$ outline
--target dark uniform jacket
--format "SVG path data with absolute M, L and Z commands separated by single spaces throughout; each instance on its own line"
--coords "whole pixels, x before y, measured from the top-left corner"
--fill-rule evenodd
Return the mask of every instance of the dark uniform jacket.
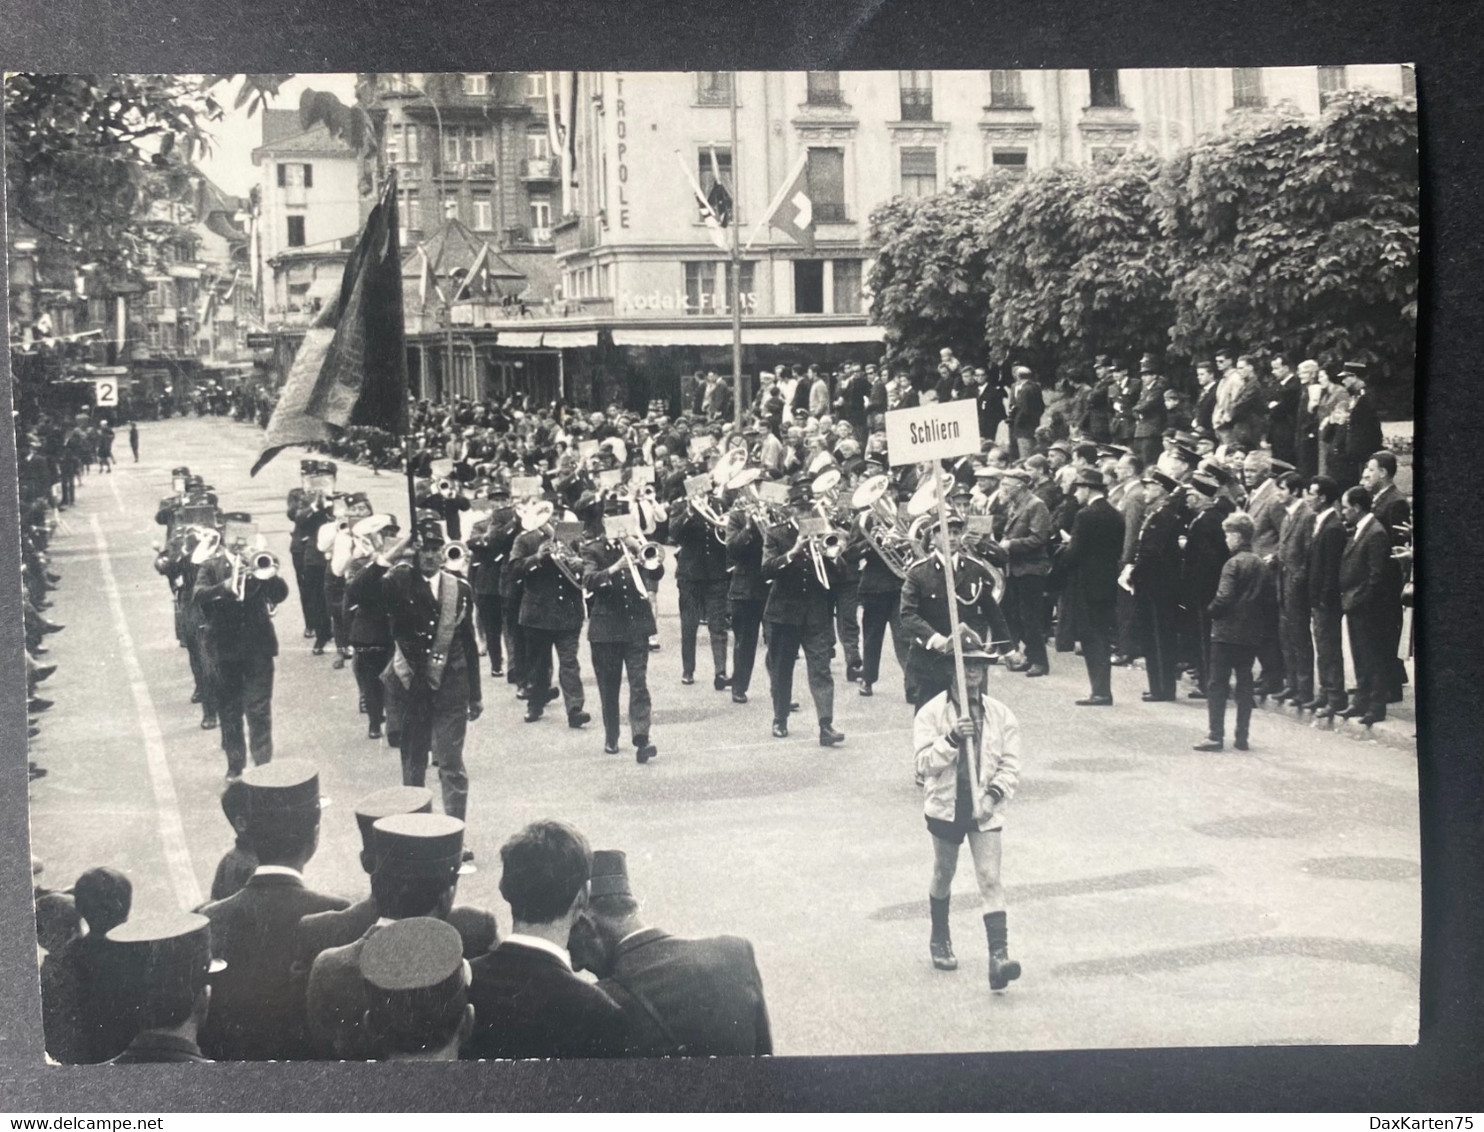
M 380 916 L 375 901 L 368 897 L 346 908 L 307 915 L 300 920 L 295 933 L 294 952 L 294 968 L 307 975 L 317 956 L 327 949 L 344 946 L 361 938 Z M 498 941 L 498 928 L 494 916 L 485 909 L 459 904 L 452 908 L 445 920 L 459 931 L 464 943 L 464 957 L 472 959 L 490 950 Z
M 1256 647 L 1261 644 L 1265 626 L 1265 593 L 1268 581 L 1267 566 L 1258 555 L 1248 550 L 1234 552 L 1223 566 L 1215 598 L 1208 604 L 1207 613 L 1211 620 L 1211 642 Z
M 477 595 L 502 594 L 506 565 L 520 528 L 514 509 L 509 506 L 492 511 L 487 519 L 482 520 L 473 527 L 467 540 L 473 565 L 471 583 Z
M 1134 554 L 1132 581 L 1137 595 L 1142 599 L 1166 604 L 1178 602 L 1182 568 L 1182 554 L 1178 540 L 1185 530 L 1186 518 L 1183 494 L 1175 492 L 1165 499 L 1145 520 Z
M 728 596 L 729 600 L 765 600 L 767 588 L 762 575 L 763 539 L 756 523 L 742 511 L 734 510 L 728 513 L 728 526 L 725 558 L 730 577 Z
M 388 612 L 394 641 L 415 673 L 425 674 L 436 635 L 441 603 L 427 580 L 412 566 L 400 563 L 389 570 L 373 559 L 357 577 L 348 592 L 358 604 L 367 593 Z M 448 572 L 441 572 L 436 578 L 440 585 L 451 583 L 458 586 L 457 623 L 442 676 L 443 681 L 462 678 L 467 680 L 469 701 L 474 704 L 481 703 L 480 667 L 473 625 L 473 594 L 467 582 Z
M 288 516 L 294 523 L 293 533 L 291 537 L 291 551 L 300 554 L 307 565 L 326 565 L 326 557 L 318 548 L 318 530 L 325 523 L 334 521 L 333 511 L 328 501 L 318 501 L 314 495 L 305 493 L 299 488 L 290 493 Z
M 1026 379 L 1016 383 L 1011 389 L 1010 398 L 1009 421 L 1012 436 L 1032 437 L 1045 411 L 1045 403 L 1040 385 L 1033 379 Z
M 999 425 L 1006 420 L 1006 412 L 1004 400 L 1004 390 L 992 378 L 977 386 L 974 394 L 977 408 L 981 440 L 993 440 L 997 433 Z
M 623 558 L 623 550 L 617 541 L 595 537 L 583 543 L 580 548 L 583 561 L 582 578 L 589 597 L 588 620 L 588 638 L 590 643 L 627 643 L 647 641 L 657 630 L 652 608 L 647 596 L 647 586 L 636 590 L 631 569 L 626 564 L 611 574 L 606 569 Z M 646 573 L 640 568 L 641 582 Z
M 1230 500 L 1223 497 L 1215 500 L 1212 505 L 1197 512 L 1190 521 L 1184 558 L 1184 585 L 1181 599 L 1187 609 L 1202 616 L 1217 594 L 1224 564 L 1230 555 L 1221 523 L 1236 510 Z
M 1345 435 L 1345 453 L 1357 468 L 1362 467 L 1372 454 L 1383 447 L 1384 439 L 1379 419 L 1369 393 L 1368 392 L 1352 398 L 1349 410 L 1349 417 Z
M 819 584 L 812 558 L 808 552 L 802 552 L 790 560 L 788 554 L 798 540 L 798 530 L 789 523 L 770 528 L 765 539 L 762 564 L 763 574 L 771 583 L 764 614 L 764 621 L 797 625 L 811 631 L 832 625 L 835 594 L 844 577 L 837 560 L 824 559 L 826 575 L 832 583 L 828 590 Z
M 310 1056 L 305 1019 L 303 979 L 293 973 L 294 937 L 299 920 L 306 915 L 347 906 L 347 900 L 310 891 L 299 878 L 286 874 L 259 874 L 234 896 L 205 905 L 200 911 L 211 921 L 212 952 L 228 966 L 213 977 L 210 1009 L 199 1039 L 202 1051 L 215 1060 L 292 1060 Z
M 1123 545 L 1124 519 L 1102 496 L 1095 496 L 1074 518 L 1068 542 L 1060 557 L 1060 565 L 1065 573 L 1063 616 L 1058 623 L 1058 644 L 1065 633 L 1068 641 L 1080 640 L 1094 625 L 1107 630 L 1111 625 L 1117 598 L 1117 582 Z
M 617 1003 L 629 1027 L 628 1053 L 633 1056 L 676 1056 L 702 1057 L 771 1055 L 772 1045 L 768 1014 L 752 946 L 747 940 L 732 936 L 685 940 L 651 927 L 634 933 L 618 943 L 611 973 L 597 984 Z
M 417 507 L 434 512 L 444 522 L 448 540 L 461 540 L 461 513 L 468 511 L 471 505 L 469 499 L 461 495 L 448 498 L 435 491 L 418 496 Z
M 1161 435 L 1166 427 L 1166 412 L 1164 404 L 1164 392 L 1167 387 L 1164 377 L 1153 374 L 1144 376 L 1138 398 L 1133 407 L 1134 425 L 1134 439 L 1143 439 Z
M 242 600 L 238 600 L 232 590 L 233 565 L 225 555 L 217 555 L 202 565 L 197 573 L 193 599 L 208 629 L 208 639 L 217 656 L 222 659 L 241 659 L 248 656 L 277 657 L 278 644 L 268 606 L 281 604 L 288 596 L 288 586 L 281 574 L 262 580 L 252 577 L 250 571 L 246 571 Z
M 716 528 L 693 508 L 687 499 L 675 503 L 670 515 L 670 531 L 677 545 L 675 577 L 678 582 L 706 582 L 727 579 L 726 548 L 716 536 Z
M 357 581 L 374 561 L 373 557 L 353 559 L 346 572 L 346 589 L 344 605 L 349 627 L 349 642 L 353 647 L 384 648 L 392 645 L 391 619 L 380 586 L 369 580 L 357 586 Z
M 1294 374 L 1288 374 L 1274 389 L 1268 399 L 1268 424 L 1267 433 L 1273 457 L 1291 463 L 1297 463 L 1297 427 L 1300 399 L 1306 397 L 1303 385 Z
M 117 1065 L 159 1063 L 166 1064 L 209 1063 L 209 1059 L 203 1056 L 197 1044 L 189 1039 L 164 1032 L 146 1030 L 137 1035 L 125 1050 L 107 1063 Z
M 572 583 L 549 557 L 538 553 L 547 536 L 544 530 L 522 532 L 516 539 L 511 552 L 521 589 L 520 625 L 529 628 L 559 632 L 580 630 L 584 616 L 584 593 Z M 580 566 L 574 565 L 572 571 L 580 577 Z
M 947 637 L 951 629 L 943 562 L 937 553 L 910 568 L 902 587 L 901 624 L 912 642 L 911 657 L 936 655 L 927 650 L 927 641 L 935 635 Z M 970 626 L 988 646 L 1011 643 L 1010 631 L 993 593 L 993 583 L 989 574 L 979 564 L 961 556 L 954 564 L 954 580 L 959 602 L 960 623 Z
M 476 1012 L 474 1035 L 461 1053 L 462 1059 L 601 1058 L 622 1056 L 627 1045 L 627 1030 L 621 1010 L 603 991 L 579 978 L 560 958 L 541 949 L 506 940 L 488 954 L 473 961 L 469 1000 Z

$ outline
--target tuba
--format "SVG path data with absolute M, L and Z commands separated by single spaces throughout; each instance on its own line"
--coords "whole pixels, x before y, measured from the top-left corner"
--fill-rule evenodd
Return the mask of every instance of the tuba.
M 859 527 L 864 537 L 883 562 L 897 577 L 905 579 L 908 570 L 918 559 L 907 528 L 889 494 L 890 480 L 886 474 L 878 474 L 862 481 L 851 496 L 851 505 L 859 514 Z

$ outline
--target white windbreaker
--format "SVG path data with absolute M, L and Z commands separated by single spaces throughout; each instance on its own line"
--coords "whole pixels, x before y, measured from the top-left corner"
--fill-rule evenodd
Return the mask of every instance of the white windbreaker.
M 984 722 L 981 747 L 970 775 L 974 819 L 980 832 L 1001 828 L 1003 803 L 997 808 L 989 791 L 991 785 L 998 787 L 1007 802 L 1014 794 L 1019 778 L 1021 742 L 1018 720 L 1006 705 L 983 694 Z M 917 771 L 924 779 L 925 816 L 950 823 L 954 818 L 959 750 L 950 733 L 960 713 L 945 691 L 923 705 L 916 715 L 914 726 L 914 745 Z

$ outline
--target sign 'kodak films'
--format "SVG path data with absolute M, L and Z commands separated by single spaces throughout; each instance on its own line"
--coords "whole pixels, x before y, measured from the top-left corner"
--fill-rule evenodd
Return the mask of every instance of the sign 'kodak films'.
M 890 465 L 897 466 L 931 460 L 950 458 L 976 453 L 980 447 L 977 407 L 975 400 L 960 400 L 892 411 L 885 414 L 885 427 Z

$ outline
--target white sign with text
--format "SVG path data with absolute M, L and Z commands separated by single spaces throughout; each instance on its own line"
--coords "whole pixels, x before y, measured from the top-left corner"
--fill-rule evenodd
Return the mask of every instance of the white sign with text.
M 977 453 L 980 445 L 977 404 L 974 400 L 968 399 L 891 411 L 884 415 L 889 461 L 892 467 L 925 461 L 952 458 Z

